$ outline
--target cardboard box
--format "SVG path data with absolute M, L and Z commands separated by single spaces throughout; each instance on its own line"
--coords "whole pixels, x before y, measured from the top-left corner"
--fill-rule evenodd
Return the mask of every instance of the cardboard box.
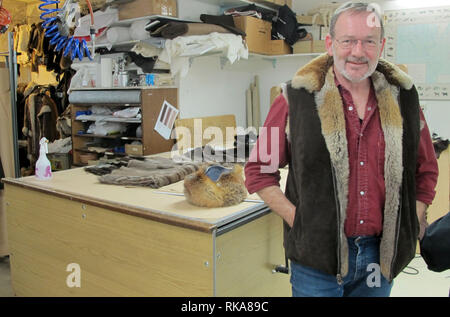
M 313 19 L 315 25 L 324 25 L 324 22 L 322 16 L 318 15 L 317 15 L 314 20 L 314 16 L 311 16 L 297 15 L 297 22 L 301 24 L 312 25 L 313 23 Z
M 72 168 L 71 167 L 71 155 L 68 153 L 48 153 L 47 156 L 50 162 L 52 171 L 64 170 Z
M 312 40 L 298 40 L 293 46 L 293 54 L 312 53 Z
M 246 33 L 246 37 L 245 38 L 249 52 L 255 53 L 266 54 L 270 52 L 271 38 L 271 29 L 272 25 L 270 22 L 260 19 L 252 17 L 246 16 L 242 16 L 238 17 L 233 17 L 234 21 L 236 27 Z
M 313 40 L 312 43 L 312 53 L 319 53 L 326 52 L 325 41 L 323 40 Z
M 177 17 L 177 0 L 134 0 L 134 1 L 127 3 L 119 5 L 119 20 L 123 20 L 136 18 L 148 16 L 153 15 L 161 15 L 168 16 Z
M 312 53 L 321 53 L 326 52 L 325 41 L 323 40 L 301 40 L 296 42 L 293 46 L 293 54 Z
M 143 145 L 137 145 L 125 144 L 125 153 L 129 155 L 138 156 L 142 156 L 143 154 Z
M 283 40 L 271 40 L 270 43 L 270 48 L 269 55 L 282 55 L 291 54 L 292 52 L 292 47 L 287 43 Z

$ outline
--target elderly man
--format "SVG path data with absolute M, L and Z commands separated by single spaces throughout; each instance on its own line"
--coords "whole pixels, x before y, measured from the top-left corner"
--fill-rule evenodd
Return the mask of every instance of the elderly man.
M 438 172 L 436 160 L 428 128 L 420 108 L 417 92 L 410 78 L 396 66 L 380 58 L 385 41 L 381 16 L 375 6 L 362 3 L 346 3 L 336 10 L 330 25 L 330 33 L 326 38 L 327 54 L 317 57 L 298 71 L 272 106 L 264 125 L 266 129 L 262 132 L 245 168 L 247 189 L 250 193 L 257 192 L 270 208 L 284 219 L 284 247 L 291 264 L 291 280 L 293 296 L 389 296 L 393 280 L 414 257 L 417 239 L 422 236 L 426 226 L 425 211 L 434 198 Z M 279 188 L 279 168 L 288 164 L 289 170 L 285 192 Z M 259 148 L 269 149 L 269 161 L 259 154 Z

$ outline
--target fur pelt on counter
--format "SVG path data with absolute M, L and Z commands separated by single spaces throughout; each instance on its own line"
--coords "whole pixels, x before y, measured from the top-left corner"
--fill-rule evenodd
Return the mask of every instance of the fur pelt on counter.
M 247 196 L 247 191 L 245 187 L 242 175 L 243 167 L 237 164 L 229 171 L 221 174 L 217 181 L 213 181 L 206 173 L 208 165 L 201 166 L 198 171 L 185 177 L 184 182 L 184 191 L 187 201 L 193 205 L 205 207 L 224 207 L 238 204 L 244 200 Z

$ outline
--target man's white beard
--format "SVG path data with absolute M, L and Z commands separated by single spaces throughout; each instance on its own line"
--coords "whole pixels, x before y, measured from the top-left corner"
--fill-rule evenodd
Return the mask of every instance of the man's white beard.
M 340 65 L 334 61 L 335 65 L 336 65 L 339 72 L 348 80 L 353 83 L 358 83 L 366 79 L 372 75 L 376 68 L 378 63 L 378 59 L 373 65 L 370 65 L 369 61 L 365 58 L 364 58 L 358 61 L 362 62 L 366 62 L 367 63 L 369 68 L 365 74 L 361 77 L 357 78 L 353 78 L 345 69 L 345 63 L 349 61 L 349 60 L 354 62 L 357 60 L 354 60 L 347 58 L 344 63 L 344 64 L 341 70 L 341 65 Z M 333 55 L 333 57 L 337 56 L 334 45 L 332 45 Z
M 359 78 L 355 78 L 351 77 L 351 75 L 347 73 L 345 69 L 343 69 L 341 70 L 341 74 L 348 80 L 353 83 L 357 83 L 361 82 L 371 76 L 374 71 L 376 67 L 372 67 L 374 69 L 369 69 L 363 76 Z M 376 64 L 374 65 L 376 66 Z

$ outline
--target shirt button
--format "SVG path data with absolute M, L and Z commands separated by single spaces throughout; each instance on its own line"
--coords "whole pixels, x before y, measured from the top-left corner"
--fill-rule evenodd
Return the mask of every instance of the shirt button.
M 363 160 L 362 162 L 361 160 L 360 165 L 363 166 L 364 164 Z
M 348 108 L 351 112 L 353 109 L 353 107 L 351 106 Z
M 370 107 L 368 107 L 368 111 L 369 111 L 373 108 Z
M 364 191 L 360 191 L 360 195 L 362 196 L 366 193 Z
M 360 220 L 360 224 L 363 224 L 365 222 L 362 220 Z

